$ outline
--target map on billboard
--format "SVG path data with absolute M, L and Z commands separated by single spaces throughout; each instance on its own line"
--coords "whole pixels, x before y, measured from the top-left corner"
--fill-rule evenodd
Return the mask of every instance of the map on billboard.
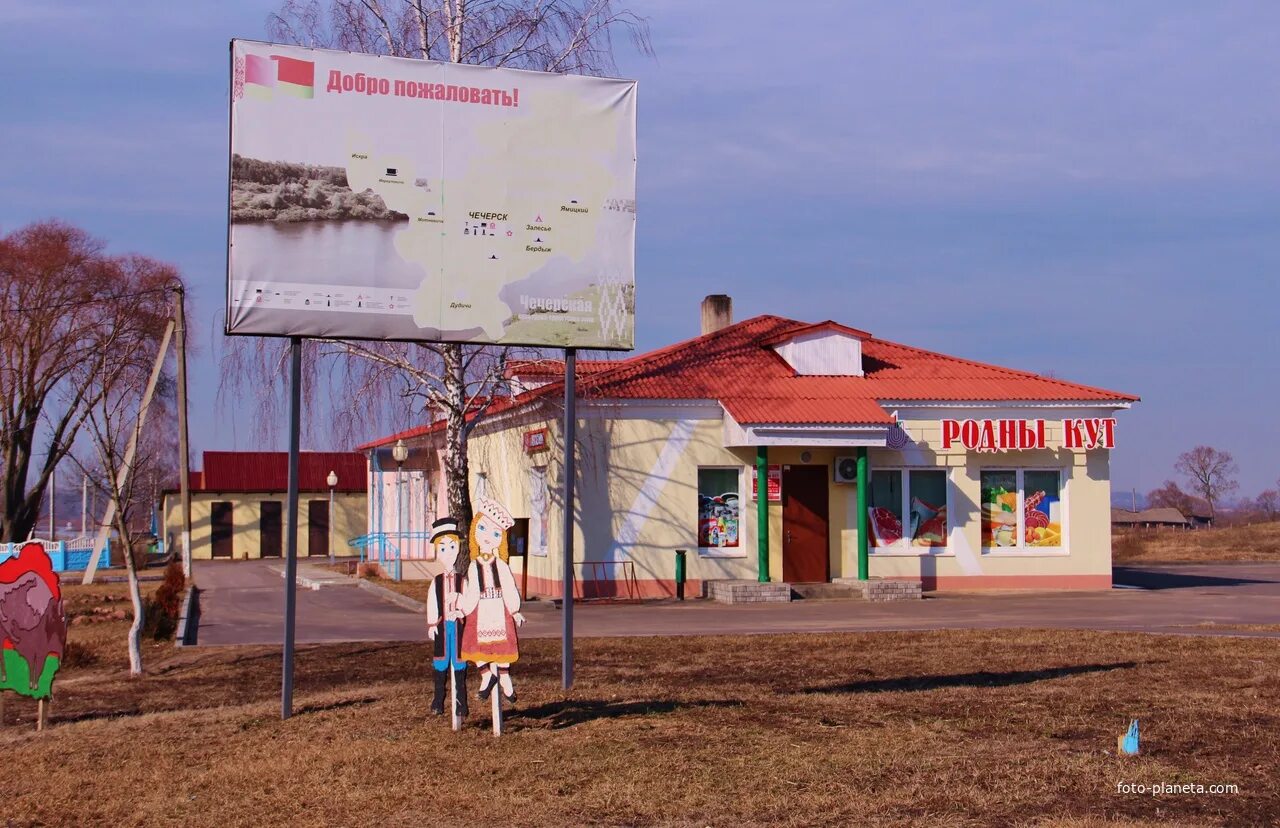
M 227 333 L 388 340 L 443 341 L 614 349 L 633 348 L 636 125 L 636 82 L 366 55 L 236 40 L 231 43 L 232 69 Z

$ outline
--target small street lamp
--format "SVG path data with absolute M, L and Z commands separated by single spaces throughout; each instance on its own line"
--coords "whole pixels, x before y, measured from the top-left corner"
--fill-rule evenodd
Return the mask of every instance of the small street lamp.
M 335 489 L 338 483 L 338 477 L 335 471 L 331 470 L 328 474 L 326 480 L 329 490 L 329 544 L 329 554 L 331 567 L 335 562 L 335 555 L 333 543 L 333 527 L 335 522 L 334 501 L 334 495 Z
M 401 580 L 402 558 L 401 546 L 404 540 L 403 485 L 402 467 L 409 454 L 409 450 L 402 439 L 398 439 L 392 450 L 392 455 L 397 467 L 397 519 L 396 528 L 398 539 L 396 546 L 396 563 L 395 578 L 397 582 Z

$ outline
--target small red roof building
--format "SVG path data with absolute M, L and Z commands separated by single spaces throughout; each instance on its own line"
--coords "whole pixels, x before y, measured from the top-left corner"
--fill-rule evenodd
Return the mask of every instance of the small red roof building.
M 203 470 L 190 472 L 189 483 L 192 492 L 236 493 L 241 492 L 284 492 L 288 486 L 288 452 L 205 451 L 203 455 Z M 327 475 L 333 470 L 338 477 L 337 493 L 362 493 L 367 491 L 367 459 L 361 452 L 301 452 L 299 456 L 299 492 L 328 492 Z

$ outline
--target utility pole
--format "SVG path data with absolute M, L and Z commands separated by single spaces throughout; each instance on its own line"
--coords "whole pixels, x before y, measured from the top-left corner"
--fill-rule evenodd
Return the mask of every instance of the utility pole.
M 50 470 L 49 488 L 50 508 L 49 512 L 50 520 L 50 528 L 49 539 L 56 542 L 56 467 Z
M 114 493 L 109 496 L 106 510 L 102 523 L 99 527 L 89 562 L 85 570 L 81 583 L 87 585 L 93 583 L 100 556 L 108 540 L 117 509 L 117 499 L 120 493 L 124 491 L 133 463 L 138 443 L 161 370 L 169 343 L 174 331 L 172 320 L 164 332 L 153 368 L 142 398 L 136 423 L 125 451 L 123 462 L 116 476 Z M 124 555 L 131 555 L 131 550 L 125 548 Z
M 87 531 L 88 492 L 88 479 L 87 474 L 83 476 L 82 485 L 82 509 L 81 532 L 81 537 L 85 536 Z
M 186 366 L 184 289 L 180 284 L 175 290 L 174 320 L 177 357 L 177 388 L 178 400 L 180 475 L 179 485 L 181 504 L 182 536 L 181 544 L 182 554 L 182 566 L 185 579 L 190 582 L 192 577 L 191 522 L 191 505 L 189 479 L 188 404 Z

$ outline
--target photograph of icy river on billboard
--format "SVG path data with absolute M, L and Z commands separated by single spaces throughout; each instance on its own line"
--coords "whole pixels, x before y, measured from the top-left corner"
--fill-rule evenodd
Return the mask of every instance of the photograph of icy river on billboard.
M 612 349 L 633 347 L 636 136 L 636 87 L 633 81 L 512 70 L 318 50 L 238 40 L 232 42 L 232 78 L 227 333 L 394 340 L 430 340 Z

